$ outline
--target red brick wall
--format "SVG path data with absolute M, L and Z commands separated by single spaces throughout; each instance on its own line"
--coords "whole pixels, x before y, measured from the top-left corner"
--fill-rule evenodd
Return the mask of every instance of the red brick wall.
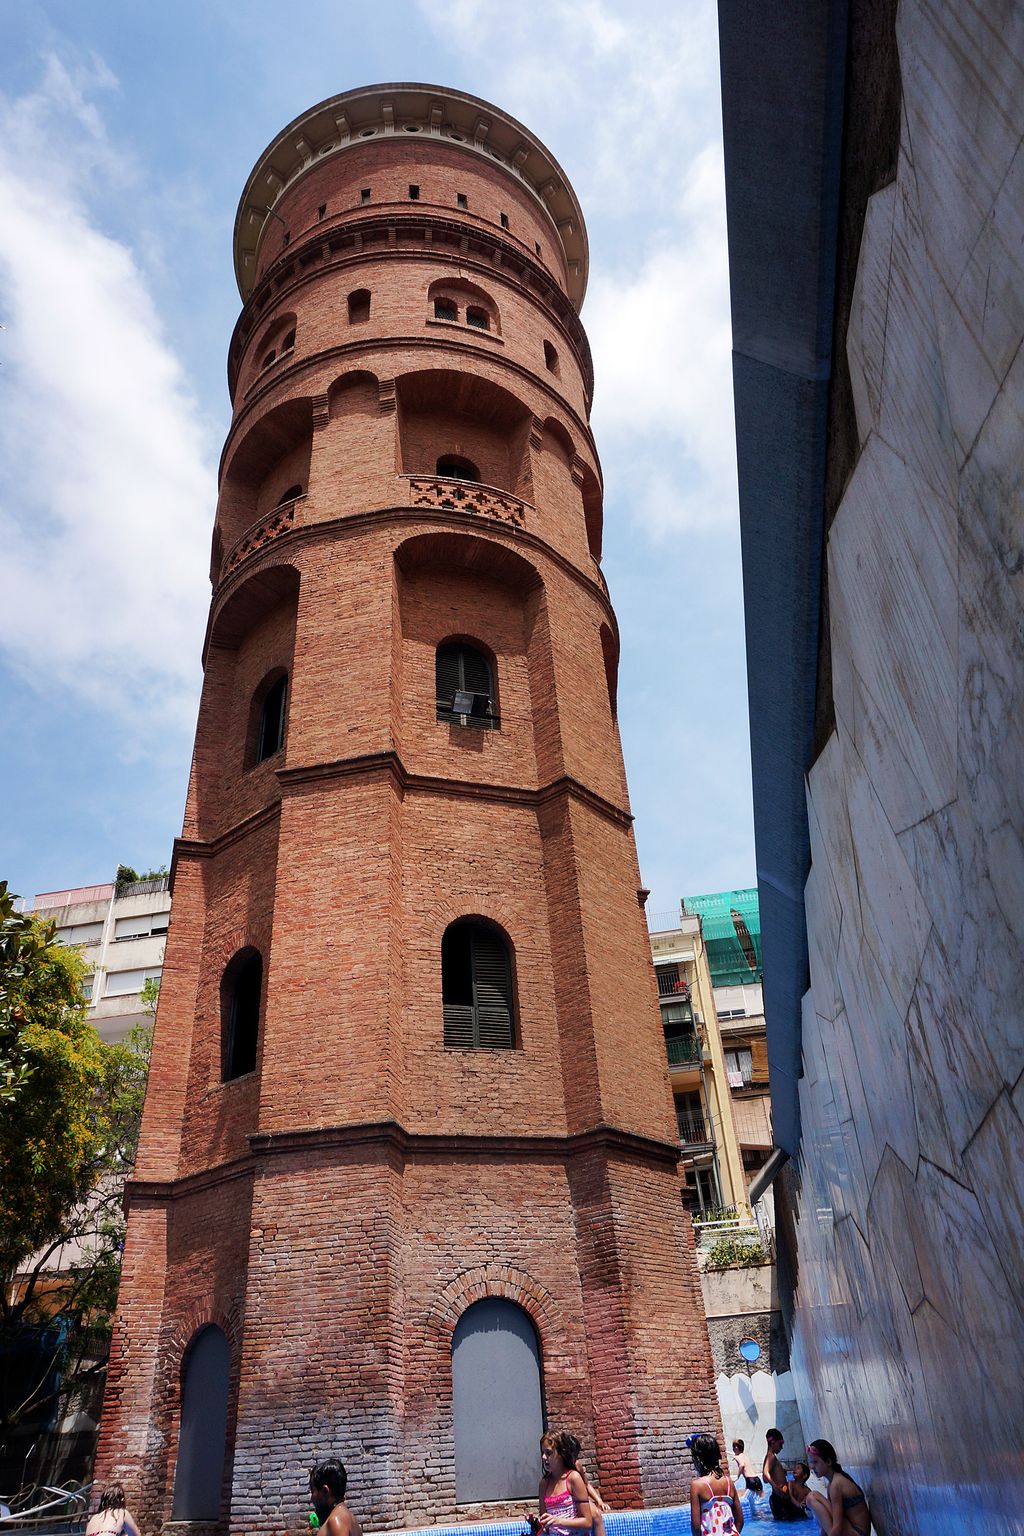
M 183 1353 L 194 1328 L 220 1318 L 232 1344 L 231 1427 L 223 1525 L 238 1534 L 300 1527 L 307 1467 L 316 1455 L 339 1451 L 350 1465 L 352 1501 L 370 1528 L 449 1516 L 454 1506 L 450 1347 L 460 1311 L 489 1292 L 524 1304 L 541 1336 L 548 1421 L 579 1432 L 613 1502 L 666 1503 L 686 1496 L 684 1433 L 719 1422 L 691 1236 L 675 1171 L 674 1126 L 621 757 L 604 665 L 616 624 L 587 540 L 582 491 L 599 519 L 599 474 L 579 358 L 551 294 L 510 281 L 503 268 L 433 250 L 418 237 L 296 264 L 288 252 L 268 276 L 281 282 L 244 348 L 218 516 L 220 551 L 197 736 L 129 1235 L 98 1474 L 122 1473 L 149 1536 L 170 1516 Z M 544 212 L 498 168 L 453 150 L 391 139 L 324 161 L 278 200 L 295 242 L 323 200 L 341 219 L 361 184 L 399 201 L 418 180 L 424 229 L 468 189 L 470 225 L 509 212 L 515 238 L 550 240 Z M 502 928 L 514 958 L 516 1048 L 460 1052 L 443 1046 L 440 945 L 448 923 L 474 914 Z M 500 730 L 468 730 L 435 720 L 435 647 L 453 635 L 477 641 L 494 661 Z M 222 1083 L 220 977 L 245 945 L 262 952 L 265 994 L 256 1071 Z M 500 337 L 433 322 L 427 290 L 458 273 L 487 291 L 500 313 Z M 443 450 L 475 460 L 485 481 L 512 494 L 450 509 L 430 499 L 430 471 Z M 255 699 L 276 668 L 290 673 L 286 742 L 272 760 L 251 764 Z M 234 540 L 295 481 L 306 489 L 289 522 L 247 535 L 254 552 L 228 561 Z M 254 378 L 262 344 L 295 315 L 295 352 Z M 349 324 L 346 294 L 371 289 L 370 320 Z M 560 378 L 544 368 L 544 338 L 559 346 Z
M 372 212 L 400 212 L 458 222 L 469 232 L 476 228 L 498 229 L 502 237 L 534 257 L 539 242 L 543 265 L 564 288 L 566 273 L 560 240 L 549 215 L 536 197 L 514 178 L 453 143 L 432 138 L 423 143 L 410 136 L 355 146 L 315 167 L 285 192 L 275 207 L 282 221 L 268 220 L 259 251 L 257 279 L 288 249 L 285 244 L 286 229 L 291 247 L 312 230 L 324 232 L 346 220 Z M 409 183 L 420 185 L 419 202 L 409 200 Z M 510 230 L 501 229 L 500 213 L 508 213 Z M 458 208 L 458 193 L 467 195 L 468 209 Z M 362 204 L 361 191 L 370 188 L 370 205 Z M 326 216 L 321 221 L 317 211 L 326 202 Z

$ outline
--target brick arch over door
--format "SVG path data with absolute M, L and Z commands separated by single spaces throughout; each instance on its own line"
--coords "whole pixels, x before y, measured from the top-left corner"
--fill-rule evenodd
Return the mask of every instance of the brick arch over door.
M 536 1327 L 543 1352 L 549 1338 L 556 1336 L 560 1329 L 558 1306 L 548 1290 L 530 1273 L 514 1265 L 491 1263 L 467 1269 L 451 1280 L 434 1301 L 429 1314 L 430 1326 L 449 1342 L 460 1317 L 475 1302 L 490 1297 L 514 1302 L 525 1310 Z
M 178 1454 L 183 1388 L 190 1347 L 205 1329 L 212 1326 L 220 1330 L 227 1339 L 229 1352 L 227 1429 L 230 1447 L 237 1406 L 243 1327 L 243 1301 L 239 1298 L 229 1300 L 208 1295 L 196 1299 L 174 1321 L 169 1330 L 166 1347 L 162 1353 L 165 1371 L 162 1387 L 158 1391 L 165 1426 L 166 1454 L 161 1480 L 163 1487 L 161 1498 L 166 1499 L 169 1513 Z M 225 1457 L 224 1492 L 229 1488 L 232 1457 L 230 1453 Z

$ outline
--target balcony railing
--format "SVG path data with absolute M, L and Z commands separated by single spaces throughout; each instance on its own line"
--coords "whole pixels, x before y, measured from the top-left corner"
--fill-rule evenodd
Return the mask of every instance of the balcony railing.
M 676 975 L 660 970 L 656 970 L 659 997 L 678 997 L 683 1000 L 689 1000 L 690 990 L 688 984 L 683 976 Z
M 304 496 L 299 496 L 283 503 L 248 527 L 228 552 L 222 567 L 222 574 L 228 575 L 244 560 L 293 526 L 297 502 L 306 500 Z
M 695 1035 L 686 1037 L 666 1038 L 666 1052 L 670 1067 L 677 1067 L 693 1065 L 699 1066 L 703 1059 L 703 1054 L 701 1042 Z
M 515 496 L 491 486 L 454 477 L 407 475 L 410 505 L 475 513 L 495 518 L 521 528 L 524 522 L 527 504 Z
M 714 1140 L 709 1128 L 706 1124 L 702 1115 L 690 1113 L 681 1113 L 676 1116 L 680 1141 L 686 1146 L 702 1146 L 713 1145 Z

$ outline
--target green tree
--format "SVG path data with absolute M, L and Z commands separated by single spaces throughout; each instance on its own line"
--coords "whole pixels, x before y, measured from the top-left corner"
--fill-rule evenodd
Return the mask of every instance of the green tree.
M 104 1372 L 124 1238 L 122 1187 L 134 1164 L 149 1058 L 151 1026 L 138 1027 L 124 1042 L 105 1046 L 88 1020 L 82 985 L 85 966 L 78 952 L 58 944 L 53 923 L 16 913 L 5 883 L 0 885 L 0 1079 L 6 1087 L 0 1106 L 0 1432 L 52 1406 L 54 1398 L 72 1393 Z

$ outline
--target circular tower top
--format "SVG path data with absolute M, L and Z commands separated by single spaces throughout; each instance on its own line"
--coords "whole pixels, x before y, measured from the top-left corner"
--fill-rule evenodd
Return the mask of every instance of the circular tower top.
M 588 277 L 588 242 L 580 204 L 565 173 L 545 146 L 513 117 L 480 98 L 447 88 L 417 83 L 390 83 L 359 88 L 327 99 L 294 119 L 262 153 L 247 181 L 236 216 L 233 241 L 235 274 L 241 296 L 246 301 L 254 288 L 257 250 L 265 227 L 281 194 L 313 167 L 351 147 L 406 134 L 436 138 L 498 166 L 532 194 L 548 216 L 564 253 L 568 277 L 568 296 L 578 311 L 582 305 Z

